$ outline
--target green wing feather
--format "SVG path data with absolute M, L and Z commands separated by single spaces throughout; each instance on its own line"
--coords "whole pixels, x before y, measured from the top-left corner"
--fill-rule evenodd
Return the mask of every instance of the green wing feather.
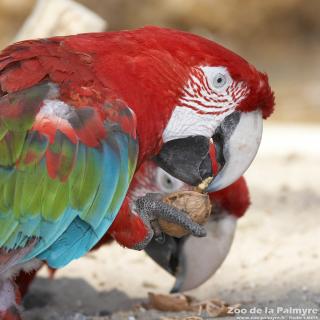
M 45 82 L 36 86 L 0 97 L 0 247 L 10 250 L 24 247 L 36 239 L 36 244 L 28 254 L 20 262 L 39 257 L 48 261 L 51 266 L 58 267 L 64 265 L 72 259 L 82 255 L 88 250 L 101 238 L 113 221 L 122 203 L 135 170 L 138 151 L 135 135 L 135 117 L 127 106 L 118 103 L 114 106 L 112 119 L 102 119 L 94 107 L 75 108 L 59 100 L 59 88 L 51 83 Z M 124 132 L 121 126 L 122 121 L 132 123 L 131 132 Z M 108 108 L 112 107 L 112 103 L 108 102 Z

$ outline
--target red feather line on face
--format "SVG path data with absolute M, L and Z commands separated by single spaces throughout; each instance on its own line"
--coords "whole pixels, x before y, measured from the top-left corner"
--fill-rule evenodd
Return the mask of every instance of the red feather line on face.
M 239 102 L 247 96 L 248 92 L 247 88 L 241 83 L 232 82 L 225 92 L 214 91 L 209 85 L 207 77 L 201 68 L 193 68 L 190 78 L 183 91 L 184 94 L 179 102 L 179 106 L 188 108 L 202 115 L 220 115 L 228 112 L 236 107 Z

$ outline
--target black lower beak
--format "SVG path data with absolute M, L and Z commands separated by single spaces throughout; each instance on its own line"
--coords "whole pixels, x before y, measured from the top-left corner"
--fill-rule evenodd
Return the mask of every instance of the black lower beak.
M 189 137 L 169 141 L 164 144 L 159 154 L 155 158 L 156 163 L 167 172 L 177 178 L 190 185 L 197 185 L 207 178 L 213 176 L 212 167 L 209 151 L 210 143 L 208 138 L 203 136 L 193 136 Z
M 182 262 L 181 257 L 182 248 L 186 238 L 176 238 L 165 235 L 165 241 L 162 243 L 157 242 L 154 237 L 145 249 L 146 253 L 158 264 L 165 270 L 171 274 L 171 275 L 176 276 L 180 267 Z M 175 286 L 170 292 L 173 293 L 178 291 Z
M 186 237 L 180 238 L 175 238 L 170 236 L 166 236 L 164 243 L 161 244 L 154 239 L 153 238 L 145 249 L 146 253 L 160 266 L 165 270 L 175 277 L 182 271 L 181 268 L 183 269 L 183 258 L 182 254 L 184 242 L 186 241 Z M 176 279 L 176 283 L 169 293 L 175 293 L 180 291 L 180 287 L 182 284 L 183 280 Z

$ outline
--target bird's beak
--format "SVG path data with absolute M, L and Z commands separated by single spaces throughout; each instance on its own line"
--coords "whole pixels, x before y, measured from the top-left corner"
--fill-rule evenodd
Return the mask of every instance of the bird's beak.
M 163 245 L 154 240 L 151 241 L 145 250 L 149 256 L 168 272 L 175 276 L 176 280 L 171 292 L 180 292 L 190 290 L 199 286 L 209 279 L 217 270 L 220 267 L 228 253 L 233 240 L 236 224 L 236 218 L 227 215 L 218 220 L 212 220 L 206 225 L 207 233 L 207 238 L 198 238 L 189 236 L 179 239 L 167 236 Z
M 211 192 L 223 189 L 231 184 L 239 178 L 248 168 L 255 157 L 261 141 L 263 128 L 263 118 L 260 110 L 256 110 L 256 111 L 244 113 L 245 112 L 235 112 L 227 117 L 225 119 L 215 132 L 212 138 L 214 143 L 219 151 L 218 160 L 221 166 L 219 171 L 209 186 L 206 191 Z
M 212 163 L 209 151 L 210 147 L 210 143 L 209 139 L 203 136 L 193 136 L 189 137 L 167 141 L 163 146 L 159 154 L 155 158 L 155 162 L 164 170 L 176 178 L 190 185 L 197 185 L 207 178 L 213 176 Z
M 258 110 L 251 112 L 240 112 L 236 111 L 225 118 L 215 131 L 211 139 L 204 136 L 193 136 L 169 141 L 165 143 L 155 159 L 156 163 L 163 169 L 175 177 L 190 185 L 197 185 L 209 177 L 214 178 L 208 187 L 206 191 L 210 192 L 219 190 L 226 187 L 235 181 L 247 170 L 254 158 L 258 150 L 261 141 L 262 133 L 262 112 Z

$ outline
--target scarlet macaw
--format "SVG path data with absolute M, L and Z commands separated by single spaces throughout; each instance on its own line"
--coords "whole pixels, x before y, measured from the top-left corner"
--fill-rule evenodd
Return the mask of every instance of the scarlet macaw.
M 146 27 L 139 30 L 90 34 L 25 41 L 10 46 L 0 53 L 0 189 L 0 216 L 2 220 L 0 227 L 0 297 L 5 297 L 11 276 L 21 269 L 31 270 L 45 260 L 52 268 L 61 267 L 84 254 L 94 246 L 110 227 L 119 212 L 130 211 L 126 194 L 135 171 L 146 160 L 154 158 L 164 170 L 188 184 L 196 185 L 208 177 L 215 176 L 207 191 L 222 189 L 236 180 L 248 168 L 258 149 L 262 131 L 262 117 L 267 118 L 273 111 L 274 99 L 266 74 L 261 73 L 239 56 L 209 40 L 184 32 L 155 27 Z M 146 194 L 135 202 L 135 213 L 141 218 L 137 229 L 128 223 L 126 214 L 116 229 L 127 235 L 125 245 L 132 248 L 142 249 L 152 240 L 153 232 L 150 221 L 161 217 L 181 224 L 196 236 L 205 236 L 205 229 L 188 219 L 185 214 Z M 141 233 L 143 225 L 148 232 Z

